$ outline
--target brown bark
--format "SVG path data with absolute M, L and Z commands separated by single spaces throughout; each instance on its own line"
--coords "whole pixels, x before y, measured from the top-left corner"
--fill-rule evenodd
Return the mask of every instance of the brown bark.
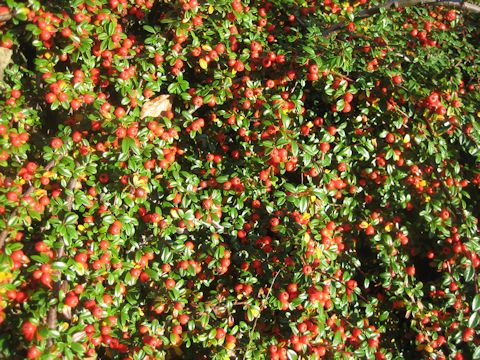
M 390 0 L 381 5 L 362 10 L 356 15 L 356 19 L 364 19 L 379 13 L 383 9 L 397 9 L 420 5 L 442 6 L 456 8 L 473 13 L 480 14 L 480 6 L 460 0 Z M 329 35 L 345 28 L 348 25 L 344 23 L 338 23 L 327 29 L 324 35 Z
M 55 329 L 57 322 L 57 304 L 53 304 L 50 308 L 48 312 L 47 319 L 47 325 L 49 329 Z M 61 278 L 54 282 L 53 292 L 54 297 L 58 297 L 59 292 L 61 289 L 62 282 Z M 71 212 L 73 205 L 74 195 L 72 191 L 72 194 L 68 196 L 66 200 L 67 206 L 67 212 Z M 74 178 L 68 182 L 67 189 L 73 191 L 77 185 L 78 179 Z M 64 254 L 64 244 L 57 250 L 57 259 L 60 259 Z M 50 347 L 52 344 L 51 339 L 47 340 Z

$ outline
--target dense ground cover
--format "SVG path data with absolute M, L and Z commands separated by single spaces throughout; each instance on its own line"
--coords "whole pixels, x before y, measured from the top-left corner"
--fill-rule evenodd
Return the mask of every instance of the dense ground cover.
M 439 1 L 429 5 L 419 1 L 381 3 L 376 1 L 190 1 L 119 0 L 23 1 L 5 0 L 0 7 L 0 88 L 0 358 L 199 359 L 316 359 L 320 358 L 433 359 L 480 359 L 479 231 L 480 141 L 480 7 L 470 3 Z

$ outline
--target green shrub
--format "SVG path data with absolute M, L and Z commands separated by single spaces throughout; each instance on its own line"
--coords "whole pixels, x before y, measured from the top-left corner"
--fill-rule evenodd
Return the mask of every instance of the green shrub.
M 479 231 L 480 141 L 480 53 L 479 6 L 452 1 L 433 5 L 400 3 L 313 1 L 211 1 L 98 0 L 6 1 L 0 8 L 1 73 L 0 134 L 0 358 L 131 359 L 321 359 L 480 359 Z

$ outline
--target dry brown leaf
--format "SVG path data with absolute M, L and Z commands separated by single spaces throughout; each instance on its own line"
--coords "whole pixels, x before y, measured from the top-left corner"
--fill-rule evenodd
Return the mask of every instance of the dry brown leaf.
M 62 315 L 63 314 L 65 318 L 70 320 L 72 316 L 72 311 L 70 310 L 72 310 L 70 306 L 64 306 L 62 311 Z
M 13 53 L 12 50 L 2 47 L 0 47 L 0 81 L 2 81 L 5 68 L 6 68 L 10 61 Z
M 3 5 L 0 15 L 0 23 L 5 22 L 11 19 L 12 18 L 12 14 L 9 9 L 4 6 Z
M 84 331 L 80 331 L 82 332 L 77 332 L 73 334 L 72 339 L 73 342 L 79 342 L 85 338 L 86 336 L 86 332 Z
M 146 117 L 152 117 L 157 118 L 163 116 L 165 116 L 167 112 L 171 111 L 172 107 L 172 95 L 163 94 L 149 101 L 144 104 L 141 110 L 141 119 L 144 119 Z

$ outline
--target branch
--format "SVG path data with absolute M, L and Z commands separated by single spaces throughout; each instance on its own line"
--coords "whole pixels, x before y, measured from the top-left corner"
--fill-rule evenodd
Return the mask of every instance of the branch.
M 429 5 L 450 7 L 457 8 L 473 13 L 480 14 L 480 6 L 460 0 L 394 0 L 390 0 L 381 5 L 362 10 L 356 15 L 356 19 L 363 19 L 374 15 L 380 13 L 381 9 L 390 9 L 394 8 L 397 9 L 420 5 Z M 327 36 L 344 28 L 348 25 L 344 23 L 339 23 L 334 25 L 325 31 L 324 36 Z
M 5 228 L 0 234 L 0 250 L 3 249 L 6 240 L 9 234 L 8 227 Z M 48 171 L 52 168 L 57 164 L 57 162 L 61 160 L 63 156 L 61 156 L 57 158 L 53 160 L 52 160 L 45 166 L 44 171 Z M 16 207 L 14 211 L 11 214 L 9 218 L 6 222 L 6 224 L 8 224 L 12 218 L 16 217 L 18 214 L 19 207 Z M 25 197 L 31 194 L 35 189 L 35 188 L 32 184 L 25 192 L 22 197 Z
M 390 0 L 385 3 L 381 5 L 367 9 L 361 11 L 358 15 L 358 17 L 363 18 L 379 13 L 381 9 L 402 8 L 419 5 L 427 5 L 442 6 L 459 8 L 471 12 L 476 13 L 480 13 L 480 6 L 460 0 L 400 0 L 398 1 L 394 0 Z
M 265 309 L 268 299 L 269 299 L 273 289 L 273 287 L 277 278 L 282 271 L 284 269 L 280 268 L 282 269 L 278 270 L 273 278 L 270 286 L 266 296 L 262 301 L 259 315 L 255 319 L 254 323 L 249 333 L 249 342 L 247 345 L 244 356 L 243 360 L 247 358 L 248 351 L 250 347 L 253 340 L 252 336 L 255 330 L 258 320 L 261 316 L 261 312 Z
M 224 231 L 224 227 L 221 225 L 216 221 L 213 221 L 212 219 L 212 224 L 213 224 L 215 228 L 223 232 Z
M 56 328 L 57 322 L 57 305 L 53 304 L 50 308 L 48 312 L 47 321 L 48 328 L 52 330 Z M 73 191 L 76 186 L 78 182 L 78 179 L 72 178 L 67 185 L 67 189 L 72 191 L 72 194 L 68 196 L 66 200 L 67 208 L 67 212 L 71 212 L 73 205 L 74 195 Z M 58 297 L 60 291 L 61 285 L 61 278 L 54 282 L 54 297 Z M 61 246 L 57 251 L 57 260 L 64 256 L 64 242 Z M 48 339 L 49 346 L 53 345 L 52 344 L 52 340 Z

